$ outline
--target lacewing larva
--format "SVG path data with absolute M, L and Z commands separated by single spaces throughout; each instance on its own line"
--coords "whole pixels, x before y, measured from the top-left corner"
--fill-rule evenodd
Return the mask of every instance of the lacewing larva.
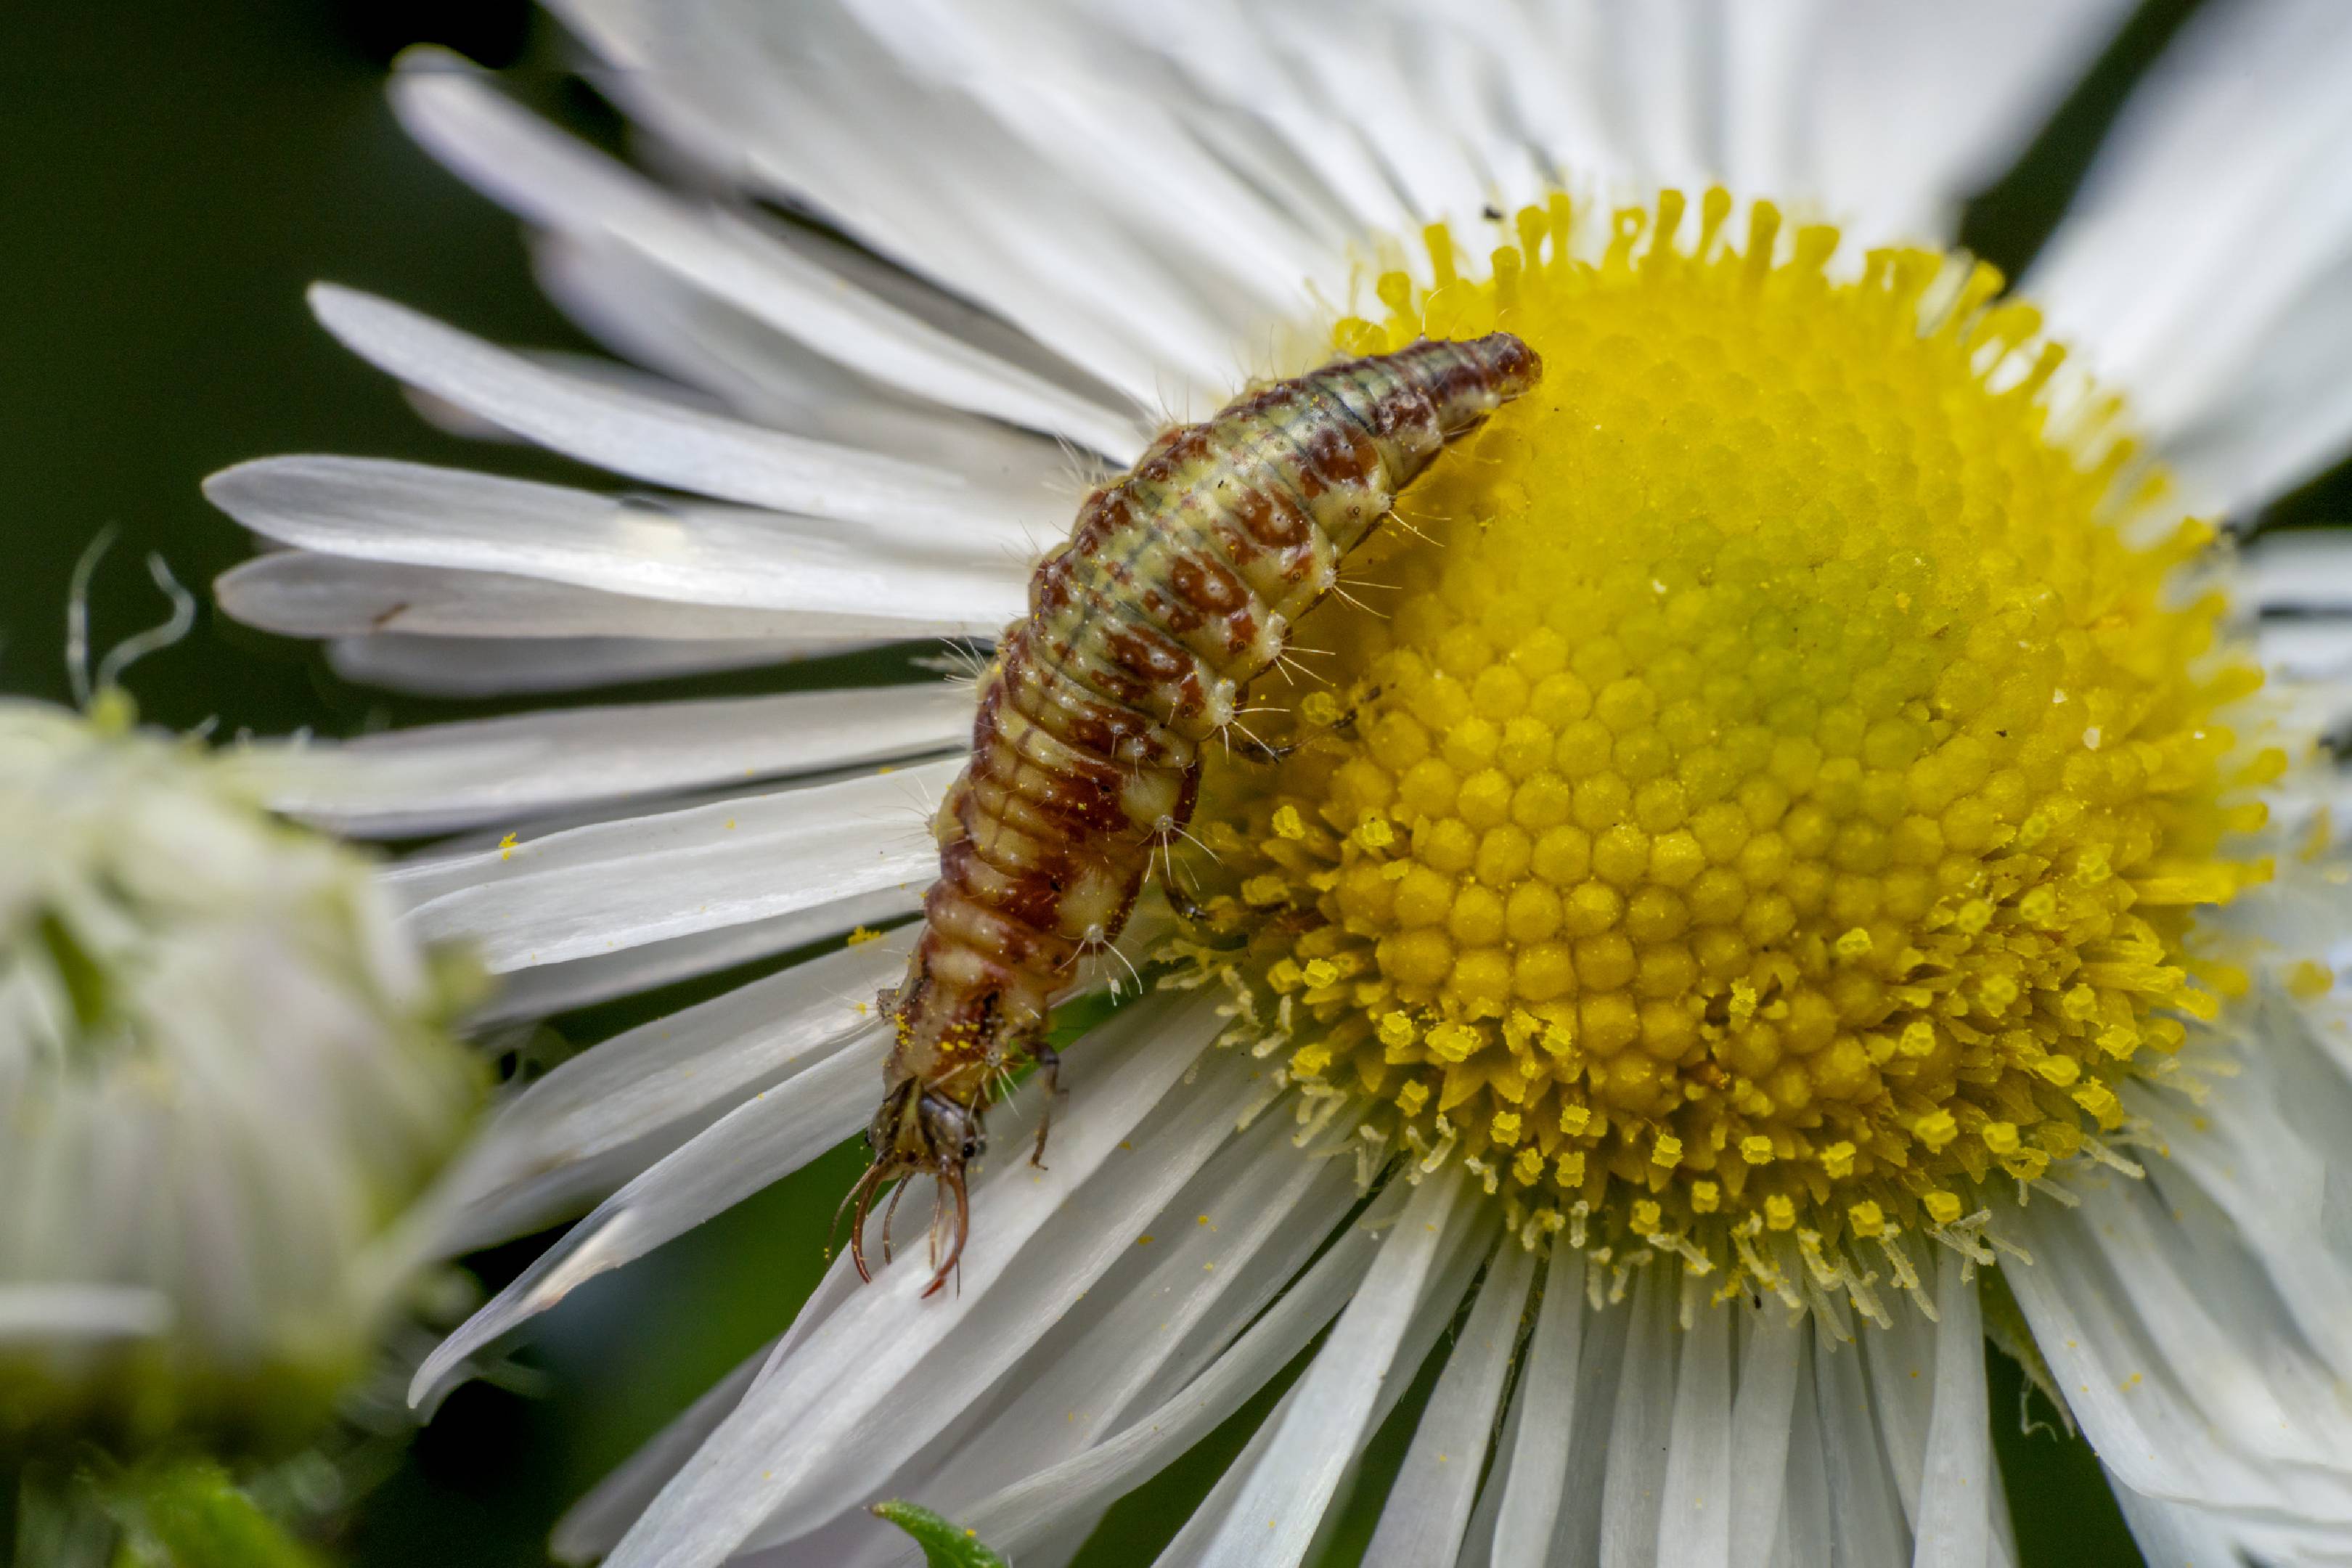
M 1451 441 L 1539 380 L 1539 357 L 1516 336 L 1499 333 L 1466 342 L 1423 341 L 1390 354 L 1344 361 L 1244 395 L 1208 421 L 1169 430 L 1127 475 L 1084 502 L 1068 542 L 1034 573 L 1028 616 L 1010 628 L 981 685 L 970 760 L 934 819 L 941 862 L 905 981 L 883 1001 L 896 1031 L 882 1100 L 866 1131 L 874 1161 L 853 1191 L 852 1258 L 866 1279 L 863 1228 L 875 1194 L 889 1181 L 930 1174 L 945 1201 L 951 1235 L 926 1295 L 954 1272 L 970 1228 L 966 1168 L 983 1152 L 987 1097 L 1014 1062 L 1037 1063 L 1054 1093 L 1059 1061 L 1045 1039 L 1052 1000 L 1071 980 L 1078 955 L 1114 940 L 1143 886 L 1155 852 L 1184 829 L 1196 799 L 1202 743 L 1232 724 L 1243 688 L 1281 657 L 1288 629 L 1337 584 L 1339 562 L 1389 513 L 1397 495 Z M 1041 1118 L 1033 1160 L 1043 1159 L 1047 1121 Z

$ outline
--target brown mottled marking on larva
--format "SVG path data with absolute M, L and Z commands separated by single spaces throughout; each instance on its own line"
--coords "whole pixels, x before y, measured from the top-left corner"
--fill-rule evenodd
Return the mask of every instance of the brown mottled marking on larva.
M 854 1193 L 853 1255 L 862 1276 L 864 1216 L 881 1184 L 929 1173 L 952 1201 L 951 1239 L 929 1289 L 936 1291 L 955 1268 L 969 1226 L 964 1170 L 985 1145 L 982 1119 L 991 1088 L 1016 1060 L 1036 1060 L 1052 1079 L 1059 1063 L 1044 1040 L 1050 1005 L 1082 953 L 1116 938 L 1149 872 L 1152 855 L 1189 821 L 1198 787 L 1200 742 L 1232 723 L 1241 690 L 1281 655 L 1288 628 L 1337 583 L 1339 563 L 1389 511 L 1397 495 L 1448 442 L 1539 379 L 1538 357 L 1515 336 L 1497 334 L 1465 342 L 1421 342 L 1393 354 L 1344 362 L 1244 396 L 1207 422 L 1166 432 L 1124 479 L 1087 499 L 1068 541 L 1034 575 L 1028 616 L 1011 628 L 982 685 L 970 763 L 937 813 L 941 873 L 925 899 L 926 923 L 903 984 L 885 1001 L 898 1035 L 868 1137 L 875 1159 Z

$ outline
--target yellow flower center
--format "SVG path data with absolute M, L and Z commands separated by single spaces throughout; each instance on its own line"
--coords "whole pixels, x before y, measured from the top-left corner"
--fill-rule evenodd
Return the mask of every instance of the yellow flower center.
M 2113 402 L 2051 393 L 2060 357 L 1989 268 L 1922 250 L 1877 252 L 1840 278 L 1833 229 L 1783 234 L 1767 205 L 1733 244 L 1720 191 L 1678 242 L 1683 198 L 1614 215 L 1598 246 L 1580 248 L 1566 200 L 1525 212 L 1484 282 L 1458 275 L 1448 234 L 1430 232 L 1435 284 L 1381 277 L 1385 321 L 1339 323 L 1343 352 L 1507 329 L 1540 352 L 1546 382 L 1439 462 L 1351 568 L 1353 603 L 1335 598 L 1298 629 L 1312 676 L 1261 685 L 1253 731 L 1297 744 L 1281 763 L 1212 763 L 1193 854 L 1178 869 L 1208 900 L 1179 950 L 1244 994 L 1234 1035 L 1428 1165 L 1459 1157 L 1513 1201 L 1523 1235 L 1674 1252 L 1735 1282 L 1769 1275 L 1786 1237 L 1826 1282 L 1858 1241 L 1967 1226 L 1983 1183 L 2035 1180 L 2125 1125 L 2118 1080 L 2156 1070 L 2242 977 L 2187 954 L 2191 913 L 2267 874 L 2227 850 L 2263 809 L 2236 798 L 2284 766 L 2214 721 L 2260 677 L 2214 648 L 2219 595 L 2191 599 L 2168 581 L 2211 533 L 2160 513 L 2161 493 L 2109 431 Z

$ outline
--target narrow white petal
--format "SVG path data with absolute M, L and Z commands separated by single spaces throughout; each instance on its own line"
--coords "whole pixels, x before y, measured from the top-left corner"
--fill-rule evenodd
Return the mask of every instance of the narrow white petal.
M 1133 421 L 1009 364 L 874 298 L 785 247 L 760 242 L 749 230 L 699 212 L 522 111 L 489 88 L 479 73 L 444 50 L 415 50 L 404 56 L 392 97 L 404 126 L 430 151 L 478 188 L 537 225 L 629 246 L 696 286 L 861 374 L 918 397 L 1048 431 L 1126 461 L 1135 453 L 1138 432 Z
M 503 1237 L 484 1233 L 481 1210 L 495 1211 L 503 1228 L 528 1216 L 542 1223 L 563 1215 L 606 1156 L 624 1152 L 641 1168 L 669 1153 L 747 1094 L 770 1090 L 882 1026 L 873 997 L 903 970 L 906 938 L 834 952 L 604 1040 L 535 1081 L 499 1114 L 445 1186 L 459 1246 L 475 1247 Z
M 1662 1266 L 1639 1270 L 1630 1306 L 1622 1380 L 1617 1389 L 1608 1440 L 1605 1474 L 1599 1499 L 1601 1568 L 1649 1568 L 1659 1562 L 1659 1526 L 1675 1397 L 1676 1362 L 1683 1334 L 1676 1321 L 1677 1272 Z
M 1368 1231 L 1333 1238 L 1356 1194 L 1345 1163 L 1306 1159 L 1282 1136 L 1246 1152 L 1228 1146 L 1149 1225 L 1153 1245 L 1131 1247 L 981 1404 L 1001 1406 L 982 1424 L 951 1428 L 889 1479 L 868 1482 L 876 1495 L 905 1495 L 977 1529 L 994 1546 L 1027 1561 L 1051 1562 L 1086 1538 L 1118 1489 L 1134 1487 L 1231 1412 L 1342 1305 L 1374 1249 Z M 1348 1285 L 1282 1337 L 1286 1349 L 1254 1345 L 1245 1363 L 1223 1356 L 1247 1330 L 1256 1337 L 1261 1316 L 1287 1319 L 1293 1294 L 1327 1289 L 1301 1268 L 1324 1241 L 1354 1255 Z M 906 1558 L 905 1542 L 868 1530 L 825 1563 L 826 1568 L 884 1568 Z M 1279 1173 L 1296 1179 L 1264 1203 L 1269 1178 Z M 1220 1179 L 1239 1156 L 1251 1166 L 1238 1181 Z M 1273 1266 L 1268 1285 L 1251 1283 L 1261 1263 Z M 1205 1342 L 1199 1355 L 1175 1347 L 1188 1338 Z M 1118 1302 L 1108 1313 L 1091 1310 L 1107 1295 Z M 1240 1219 L 1253 1201 L 1271 1212 Z M 1279 1287 L 1292 1288 L 1268 1310 Z M 1196 1223 L 1205 1205 L 1213 1225 Z M 801 1542 L 814 1549 L 824 1532 Z
M 955 634 L 954 619 L 930 625 L 832 617 L 799 610 L 709 605 L 627 595 L 504 572 L 450 569 L 287 550 L 266 553 L 236 565 L 215 581 L 215 595 L 223 611 L 247 625 L 280 636 L 312 638 L 360 637 L 498 638 L 509 645 L 539 640 L 623 637 L 712 646 L 712 639 L 728 639 L 733 646 L 828 635 L 836 647 Z
M 1763 1568 L 1777 1540 L 1789 1491 L 1793 1403 L 1803 1368 L 1808 1321 L 1771 1302 L 1749 1316 L 1740 1347 L 1738 1387 L 1732 1412 L 1731 1489 L 1731 1561 L 1736 1568 Z
M 703 6 L 689 16 L 625 0 L 586 0 L 565 12 L 615 68 L 609 80 L 619 99 L 688 145 L 718 159 L 725 177 L 821 215 L 883 255 L 975 300 L 1142 406 L 1216 407 L 1239 374 L 1231 356 L 1257 323 L 1231 296 L 1077 187 L 1062 170 L 1037 158 L 963 89 L 914 71 L 836 5 L 804 7 L 787 17 L 749 7 Z M 1024 64 L 1052 79 L 1052 61 L 1039 58 Z
M 611 1558 L 613 1568 L 686 1568 L 721 1562 L 814 1473 L 830 1473 L 835 1458 L 920 1360 L 989 1302 L 1031 1238 L 1078 1194 L 1127 1136 L 1183 1076 L 1214 1026 L 1208 997 L 1172 1005 L 1149 999 L 1116 1016 L 1084 1043 L 1087 1065 L 1061 1111 L 1049 1169 L 1001 1156 L 974 1193 L 974 1229 L 961 1268 L 961 1291 L 925 1298 L 931 1273 L 919 1254 L 880 1269 L 874 1283 L 840 1305 L 756 1388 L 633 1528 Z M 997 1135 L 1017 1145 L 1020 1122 L 1036 1112 L 1034 1085 L 1000 1112 L 1007 1125 Z M 829 1500 L 835 1509 L 856 1500 L 836 1493 Z M 1013 1309 L 1030 1303 L 1015 1290 L 1007 1300 Z M 1052 1321 L 1048 1312 L 1031 1327 L 1041 1333 Z M 941 1422 L 957 1413 L 953 1406 L 935 1412 Z
M 1223 1523 L 1201 1557 L 1202 1568 L 1284 1568 L 1302 1558 L 1355 1447 L 1369 1426 L 1383 1377 L 1409 1377 L 1411 1369 L 1395 1367 L 1394 1357 L 1444 1249 L 1472 1204 L 1460 1172 L 1451 1166 L 1418 1187 L 1383 1245 L 1381 1255 L 1299 1386 L 1298 1397 L 1282 1417 L 1264 1459 L 1251 1471 Z
M 0 1345 L 14 1341 L 74 1341 L 150 1337 L 168 1331 L 175 1316 L 170 1298 L 153 1289 L 121 1286 L 14 1282 L 0 1285 Z
M 1530 1342 L 1519 1397 L 1525 1412 L 1516 1443 L 1497 1462 L 1503 1490 L 1491 1555 L 1496 1568 L 1538 1568 L 1547 1561 L 1563 1498 L 1567 1462 L 1577 1411 L 1584 1310 L 1584 1267 L 1580 1251 L 1556 1246 L 1547 1270 L 1542 1302 Z
M 289 457 L 246 463 L 210 477 L 206 498 L 249 528 L 280 542 L 336 555 L 392 564 L 537 578 L 625 597 L 840 619 L 841 630 L 817 623 L 816 635 L 924 635 L 943 626 L 986 635 L 1025 607 L 1026 558 L 1009 535 L 969 531 L 962 562 L 857 536 L 828 524 L 727 507 L 664 504 L 410 463 L 327 457 Z M 744 635 L 774 635 L 792 623 L 755 620 Z
M 1820 1438 L 1818 1446 L 1828 1500 L 1831 1535 L 1837 1547 L 1836 1563 L 1864 1568 L 1908 1561 L 1910 1543 L 1900 1495 L 1883 1450 L 1860 1344 L 1817 1342 L 1813 1358 L 1813 1405 Z M 1885 1331 L 1864 1326 L 1864 1333 Z
M 1840 1563 L 1832 1543 L 1840 1539 L 1826 1471 L 1825 1441 L 1819 1415 L 1814 1365 L 1822 1352 L 1813 1342 L 1809 1324 L 1799 1342 L 1798 1375 L 1790 1418 L 1786 1489 L 1779 1530 L 1771 1541 L 1770 1568 L 1813 1568 Z
M 2352 14 L 2329 0 L 2250 0 L 2207 8 L 2192 20 L 2134 94 L 2063 223 L 2026 279 L 2027 292 L 2047 307 L 2054 328 L 2083 344 L 2098 370 L 2132 392 L 2137 415 L 2161 438 L 2233 402 L 2237 384 L 2263 338 L 2294 331 L 2288 314 L 2313 299 L 2313 285 L 2352 256 L 2352 183 L 2343 153 L 2352 118 L 2340 81 L 2352 54 Z M 2321 397 L 2340 377 L 2341 364 L 2313 366 L 2301 400 Z M 2180 192 L 2202 192 L 2197 223 L 2180 223 Z
M 627 246 L 583 236 L 545 233 L 531 245 L 535 276 L 542 290 L 593 337 L 632 362 L 650 365 L 684 384 L 708 389 L 722 405 L 756 423 L 806 437 L 949 468 L 1008 492 L 1046 494 L 1071 488 L 1083 468 L 1069 444 L 892 392 L 858 373 L 809 351 L 785 334 L 711 297 Z
M 1869 0 L 1834 0 L 1823 11 L 1811 68 L 1798 87 L 1809 159 L 1807 187 L 1822 195 L 1840 220 L 1853 221 L 1865 239 L 1944 240 L 1953 233 L 1959 204 L 2007 167 L 2131 10 L 2129 0 L 2054 5 L 2046 0 L 1997 0 L 1963 6 L 1886 6 Z
M 459 1373 L 473 1354 L 559 1302 L 583 1282 L 649 1251 L 789 1173 L 848 1136 L 870 1111 L 888 1044 L 878 1030 L 779 1087 L 743 1104 L 599 1206 L 435 1350 L 418 1370 L 410 1387 L 411 1403 L 423 1400 Z
M 273 809 L 326 823 L 345 835 L 410 837 L 527 817 L 561 807 L 720 784 L 730 784 L 959 749 L 972 720 L 970 690 L 943 681 L 740 699 L 570 709 L 396 731 L 339 742 L 251 743 L 234 754 L 235 767 L 264 787 Z
M 1735 1325 L 1732 1310 L 1702 1300 L 1689 1327 L 1681 1331 L 1683 1342 L 1671 1420 L 1658 1530 L 1657 1561 L 1681 1568 L 1728 1568 L 1735 1524 L 1745 1525 L 1733 1512 L 1732 1465 L 1734 1431 L 1731 1344 Z
M 1018 1553 L 1044 1537 L 1057 1520 L 1103 1506 L 1164 1468 L 1220 1425 L 1286 1366 L 1350 1300 L 1379 1250 L 1376 1238 L 1360 1226 L 1346 1233 L 1193 1383 L 1118 1433 L 1070 1459 L 1026 1477 L 957 1515 L 999 1550 Z
M 1349 1162 L 1306 1158 L 1292 1143 L 1289 1118 L 1271 1111 L 1217 1156 L 1160 1215 L 1139 1221 L 1152 1244 L 1132 1247 L 1004 1381 L 1016 1394 L 913 1496 L 948 1517 L 961 1519 L 971 1505 L 1034 1472 L 1060 1463 L 1129 1424 L 1136 1410 L 1154 1407 L 1181 1391 L 1254 1318 L 1275 1289 L 1287 1283 L 1352 1205 L 1355 1195 Z M 1258 1281 L 1262 1253 L 1271 1278 Z
M 357 684 L 453 699 L 560 692 L 793 662 L 866 647 L 866 638 L 852 643 L 801 637 L 716 640 L 702 638 L 658 640 L 622 637 L 508 638 L 487 627 L 471 636 L 361 635 L 340 637 L 329 648 L 329 661 L 339 677 Z
M 2352 613 L 2352 542 L 2333 529 L 2266 531 L 2242 547 L 2231 583 L 2232 593 L 2260 609 Z
M 930 526 L 952 532 L 1016 524 L 1023 511 L 1012 498 L 978 489 L 944 470 L 775 432 L 562 374 L 384 300 L 322 283 L 310 291 L 313 311 L 347 347 L 399 379 L 566 456 L 656 484 L 789 513 L 893 527 Z
M 927 883 L 915 881 L 874 892 L 824 902 L 803 910 L 505 973 L 490 998 L 470 1016 L 476 1025 L 525 1018 L 540 1018 L 784 952 L 815 941 L 842 938 L 858 927 L 882 924 L 918 911 Z
M 1500 1229 L 1475 1201 L 1456 1207 L 1456 1222 L 1439 1246 L 1438 1258 L 1423 1282 L 1420 1297 L 1388 1363 L 1393 1368 L 1419 1368 L 1454 1320 L 1461 1301 L 1493 1247 Z M 1292 1386 L 1156 1562 L 1155 1568 L 1196 1568 L 1213 1542 L 1235 1522 L 1235 1509 L 1247 1489 L 1262 1486 L 1261 1475 L 1269 1465 L 1297 1464 L 1297 1455 L 1285 1461 L 1276 1446 L 1309 1386 L 1304 1378 Z M 1413 1380 L 1402 1374 L 1380 1378 L 1369 1415 L 1341 1457 L 1348 1470 L 1360 1464 L 1364 1444 L 1402 1399 Z M 1372 1205 L 1361 1224 L 1392 1239 L 1397 1219 L 1418 1190 L 1392 1184 Z M 1323 1363 L 1330 1342 L 1328 1339 L 1317 1364 Z M 1321 1524 L 1328 1528 L 1333 1517 L 1327 1513 Z
M 1491 1263 L 1475 1304 L 1451 1352 L 1363 1559 L 1365 1568 L 1417 1568 L 1454 1560 L 1470 1517 L 1478 1480 L 1498 1422 L 1503 1388 L 1536 1267 L 1532 1253 L 1507 1239 Z
M 628 946 L 764 920 L 898 887 L 927 885 L 936 872 L 937 850 L 925 829 L 924 811 L 963 766 L 953 758 L 888 773 L 583 827 L 501 847 L 393 868 L 383 879 L 406 902 L 408 925 L 429 940 L 465 941 L 494 973 L 605 953 Z
M 1256 1092 L 1245 1064 L 1219 1059 L 1158 1109 L 1055 1215 L 1052 1226 L 1026 1245 L 986 1300 L 977 1303 L 916 1366 L 902 1369 L 897 1388 L 866 1386 L 819 1392 L 795 1413 L 803 1433 L 830 1428 L 838 1435 L 826 1447 L 809 1446 L 794 1477 L 779 1479 L 766 1521 L 748 1544 L 761 1546 L 799 1537 L 906 1464 L 968 1413 L 976 1417 L 982 1396 L 1034 1348 L 1059 1332 L 1069 1310 L 1101 1283 L 1106 1271 L 1137 1254 L 1141 1226 L 1230 1142 L 1235 1121 Z M 1207 1031 L 1179 1023 L 1182 1035 L 1162 1047 L 1181 1055 L 1195 1049 Z M 786 1362 L 774 1370 L 780 1384 L 820 1371 Z M 975 1229 L 995 1224 L 984 1193 L 975 1194 Z M 1057 1146 L 1049 1149 L 1049 1163 L 1062 1163 Z M 907 1267 L 919 1268 L 928 1261 L 918 1255 Z M 763 1385 L 753 1404 L 772 1395 Z
M 1927 1435 L 1915 1538 L 1914 1568 L 1979 1568 L 1990 1561 L 1995 1542 L 1990 1513 L 1996 1502 L 1978 1289 L 1967 1259 L 1951 1247 L 1938 1247 L 1936 1296 L 1938 1314 L 1932 1421 Z
M 2148 1568 L 2234 1568 L 2242 1562 L 2236 1535 L 2221 1519 L 2196 1509 L 2144 1496 L 2110 1476 L 2110 1483 L 2116 1501 Z
M 1861 1331 L 1874 1422 L 1886 1468 L 1894 1481 L 1906 1525 L 1916 1526 L 1919 1511 L 1921 1483 L 1932 1419 L 1938 1354 L 1937 1329 L 1922 1315 L 1909 1310 L 1895 1313 L 1890 1325 Z

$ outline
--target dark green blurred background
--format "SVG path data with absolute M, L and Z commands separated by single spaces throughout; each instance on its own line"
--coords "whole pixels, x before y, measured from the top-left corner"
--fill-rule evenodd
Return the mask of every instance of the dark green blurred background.
M 373 5 L 329 0 L 55 0 L 11 8 L 0 76 L 0 449 L 8 499 L 0 584 L 0 689 L 64 699 L 63 611 L 72 563 L 104 525 L 122 533 L 91 595 L 98 647 L 163 617 L 138 557 L 155 549 L 195 587 L 245 555 L 243 538 L 196 495 L 205 473 L 261 453 L 310 449 L 486 464 L 509 472 L 557 474 L 564 466 L 535 453 L 473 447 L 418 423 L 391 383 L 339 351 L 303 310 L 302 286 L 321 277 L 386 293 L 495 340 L 585 347 L 530 286 L 513 224 L 412 149 L 383 104 L 382 79 L 400 47 L 430 39 L 509 71 L 525 95 L 593 132 L 616 130 L 603 107 L 561 75 L 562 40 L 520 0 Z M 361 1564 L 535 1564 L 559 1510 L 779 1325 L 818 1275 L 824 1222 L 857 1163 L 846 1151 L 667 1248 L 659 1258 L 595 1282 L 547 1318 L 523 1358 L 542 1374 L 530 1394 L 476 1384 L 456 1394 L 355 1521 L 347 1546 Z M 140 664 L 129 682 L 150 718 L 177 727 L 331 733 L 484 710 L 385 698 L 338 683 L 311 649 L 245 632 L 206 615 L 186 641 Z M 2040 243 L 2133 76 L 2193 7 L 2194 0 L 2154 0 L 2018 168 L 1971 209 L 1968 242 L 2013 272 Z M 1996 1356 L 1993 1407 L 2028 1568 L 2137 1563 L 2085 1449 L 2018 1430 L 2017 1374 Z M 1213 1475 L 1221 1454 L 1204 1452 L 1113 1516 L 1120 1538 L 1088 1557 L 1102 1565 L 1146 1562 Z M 2322 524 L 2352 515 L 2352 485 L 2342 469 L 2278 507 L 2277 521 Z M 645 1001 L 559 1021 L 564 1037 L 586 1044 L 656 1009 Z M 475 1262 L 494 1289 L 537 1249 L 530 1242 Z M 1401 1458 L 1412 1403 L 1382 1439 L 1389 1464 Z M 696 683 L 702 689 L 755 689 L 757 676 Z

